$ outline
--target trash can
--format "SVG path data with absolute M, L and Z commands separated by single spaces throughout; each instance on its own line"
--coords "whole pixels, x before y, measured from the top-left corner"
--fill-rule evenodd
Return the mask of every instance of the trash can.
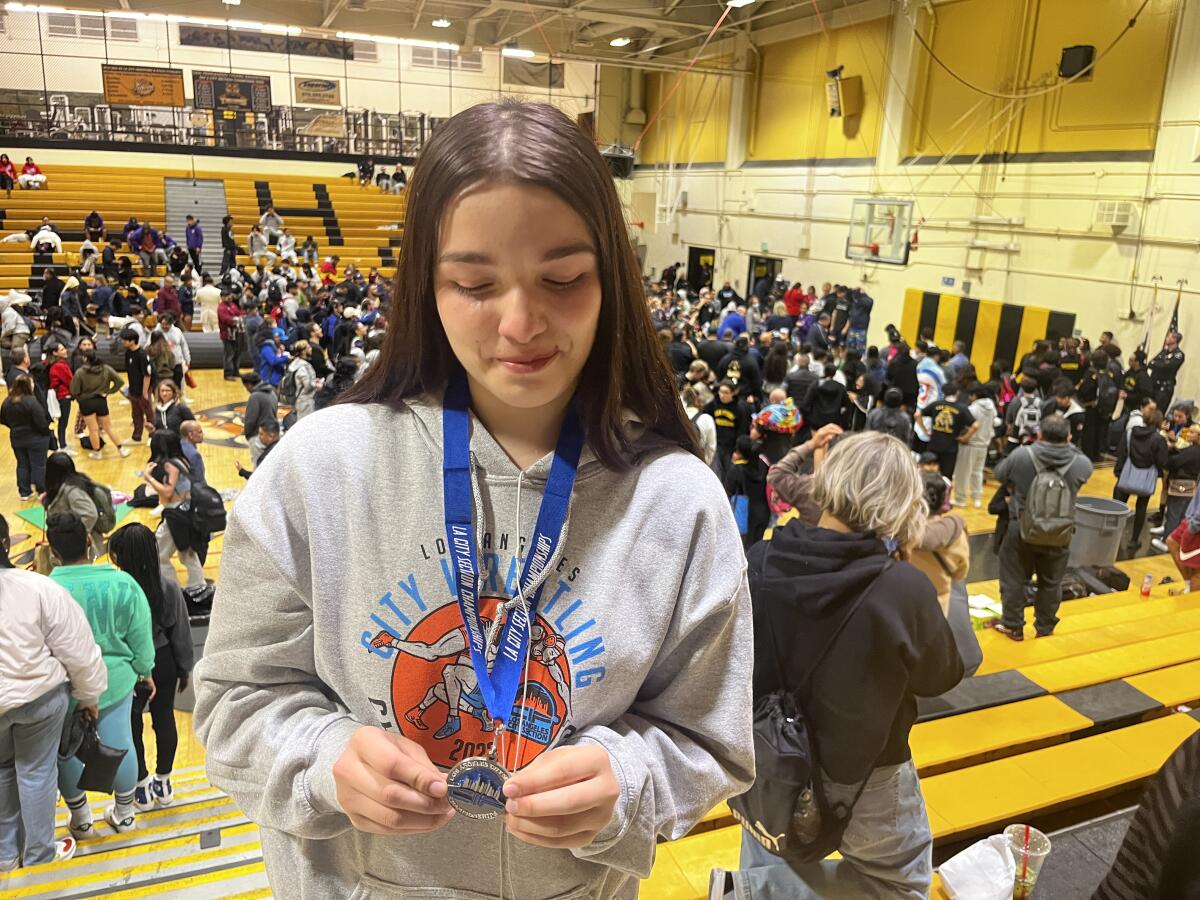
M 191 630 L 194 655 L 193 674 L 195 665 L 199 663 L 203 655 L 208 630 L 209 616 L 192 616 L 191 621 Z M 187 689 L 176 696 L 174 708 L 181 711 L 192 712 L 195 704 L 194 685 L 194 676 L 189 682 Z
M 1088 566 L 1108 567 L 1115 564 L 1125 532 L 1126 522 L 1134 513 L 1126 504 L 1112 499 L 1080 496 L 1077 500 L 1075 516 L 1076 530 L 1070 546 L 1069 567 Z

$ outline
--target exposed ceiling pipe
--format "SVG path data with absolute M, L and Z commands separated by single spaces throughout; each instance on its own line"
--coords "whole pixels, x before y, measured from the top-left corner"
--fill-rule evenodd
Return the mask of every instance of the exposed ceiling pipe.
M 644 72 L 635 69 L 630 71 L 628 82 L 628 109 L 624 118 L 625 124 L 641 126 L 646 123 L 646 115 L 644 107 Z

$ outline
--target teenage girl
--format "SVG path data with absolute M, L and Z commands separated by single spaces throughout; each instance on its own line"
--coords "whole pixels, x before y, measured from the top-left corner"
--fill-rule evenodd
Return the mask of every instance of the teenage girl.
M 261 826 L 265 860 L 274 893 L 289 897 L 633 898 L 653 865 L 656 837 L 679 838 L 721 799 L 744 790 L 753 777 L 750 618 L 744 559 L 725 491 L 701 459 L 648 315 L 637 263 L 611 176 L 593 142 L 566 116 L 548 105 L 508 103 L 477 105 L 442 124 L 420 157 L 408 191 L 406 228 L 390 328 L 378 363 L 334 406 L 301 419 L 239 497 L 226 531 L 218 601 L 197 676 L 196 722 L 211 777 Z M 312 478 L 312 459 L 320 459 L 328 477 Z M 564 524 L 551 522 L 564 505 L 574 468 Z

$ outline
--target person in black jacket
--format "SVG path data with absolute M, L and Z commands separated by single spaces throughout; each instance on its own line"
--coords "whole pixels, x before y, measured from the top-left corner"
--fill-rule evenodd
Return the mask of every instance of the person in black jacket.
M 1168 488 L 1163 525 L 1151 529 L 1151 546 L 1159 552 L 1168 552 L 1168 547 L 1164 538 L 1174 532 L 1182 520 L 1195 492 L 1197 483 L 1200 479 L 1200 427 L 1190 425 L 1181 431 L 1178 440 L 1184 447 L 1169 446 L 1166 473 Z
M 835 379 L 837 368 L 833 363 L 827 363 L 824 372 L 824 378 L 809 390 L 801 408 L 808 427 L 815 431 L 828 424 L 835 424 L 844 429 L 849 429 L 849 417 L 851 402 L 846 388 Z
M 904 341 L 897 344 L 896 353 L 886 370 L 886 385 L 900 390 L 903 407 L 910 412 L 916 410 L 919 394 L 919 390 L 916 367 L 916 361 L 912 358 L 909 346 Z
M 0 407 L 0 423 L 10 428 L 10 441 L 16 461 L 16 475 L 19 495 L 23 502 L 32 499 L 36 493 L 41 493 L 45 487 L 46 460 L 51 438 L 50 420 L 45 409 L 34 397 L 34 384 L 31 377 L 23 375 L 13 379 L 8 396 Z
M 220 270 L 222 277 L 236 266 L 237 246 L 234 231 L 234 220 L 232 216 L 227 215 L 222 218 L 221 240 L 222 252 L 222 260 Z
M 770 511 L 766 496 L 767 465 L 761 460 L 760 449 L 749 435 L 744 435 L 737 438 L 730 465 L 724 477 L 724 485 L 727 495 L 731 497 L 742 495 L 748 497 L 748 529 L 742 537 L 743 548 L 747 550 L 760 541 L 770 520 Z
M 695 348 L 678 329 L 672 330 L 665 329 L 659 333 L 673 369 L 677 375 L 684 375 L 695 358 Z
M 737 897 L 926 897 L 932 880 L 932 835 L 907 737 L 917 716 L 917 696 L 937 696 L 953 688 L 962 678 L 964 666 L 930 580 L 904 559 L 921 538 L 926 514 L 921 481 L 908 449 L 895 438 L 876 432 L 865 432 L 840 438 L 816 470 L 813 491 L 822 516 L 815 527 L 794 520 L 776 531 L 771 542 L 757 544 L 748 554 L 755 637 L 754 698 L 782 689 L 796 693 L 814 738 L 825 791 L 831 801 L 853 806 L 852 818 L 840 844 L 841 859 L 791 867 L 765 849 L 750 831 L 743 831 L 740 872 L 728 873 Z M 798 683 L 801 673 L 817 658 L 820 662 L 806 684 Z M 832 634 L 845 618 L 846 626 L 831 645 Z
M 729 467 L 738 437 L 748 434 L 751 413 L 745 402 L 736 396 L 736 385 L 729 381 L 721 381 L 717 389 L 717 396 L 705 406 L 704 412 L 712 416 L 716 427 L 716 438 L 717 448 L 711 467 L 723 481 Z
M 1160 432 L 1163 417 L 1161 411 L 1151 408 L 1143 413 L 1143 424 L 1128 428 L 1117 445 L 1114 469 L 1118 481 L 1113 493 L 1113 498 L 1125 504 L 1131 496 L 1129 492 L 1121 488 L 1126 462 L 1139 469 L 1154 468 L 1157 481 L 1168 467 L 1169 456 L 1166 441 Z M 1129 543 L 1131 547 L 1137 547 L 1140 543 L 1141 532 L 1145 522 L 1149 500 L 1158 491 L 1154 490 L 1144 496 L 1137 495 L 1132 535 Z
M 784 381 L 784 386 L 789 396 L 797 408 L 802 408 L 805 399 L 811 387 L 817 383 L 818 379 L 816 375 L 810 368 L 810 355 L 803 350 L 794 357 L 794 367 L 787 372 Z
M 1125 400 L 1124 410 L 1128 411 L 1140 408 L 1147 399 L 1152 399 L 1154 395 L 1153 387 L 1146 364 L 1146 355 L 1144 351 L 1136 350 L 1130 358 L 1130 367 L 1124 374 L 1121 384 L 1120 396 Z
M 748 403 L 754 403 L 757 398 L 761 397 L 762 389 L 762 376 L 760 366 L 750 348 L 750 337 L 744 333 L 736 338 L 733 348 L 719 363 L 716 369 L 718 379 L 734 382 L 740 398 Z

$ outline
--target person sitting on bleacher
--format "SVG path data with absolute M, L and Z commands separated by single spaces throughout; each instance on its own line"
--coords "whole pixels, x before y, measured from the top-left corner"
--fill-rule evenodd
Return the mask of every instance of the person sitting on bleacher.
M 922 481 L 905 444 L 881 432 L 864 432 L 839 438 L 816 471 L 812 495 L 822 514 L 816 527 L 795 521 L 777 529 L 771 542 L 757 544 L 749 553 L 749 579 L 755 619 L 754 695 L 757 700 L 782 689 L 795 693 L 815 742 L 826 805 L 841 804 L 853 810 L 840 844 L 841 859 L 793 867 L 766 849 L 749 831 L 743 831 L 740 872 L 714 871 L 712 896 L 747 898 L 928 898 L 932 877 L 932 834 L 907 738 L 917 715 L 916 696 L 937 696 L 954 687 L 963 676 L 963 664 L 929 579 L 904 559 L 921 538 L 926 515 Z
M 105 223 L 103 218 L 96 210 L 92 210 L 85 218 L 83 222 L 83 229 L 86 239 L 93 241 L 102 241 L 105 236 Z
M 153 227 L 150 222 L 146 222 L 129 233 L 128 238 L 131 247 L 141 260 L 143 267 L 143 275 L 149 277 L 156 277 L 158 265 L 167 263 L 167 255 L 166 250 L 167 240 L 161 232 Z
M 37 189 L 45 187 L 47 181 L 46 177 L 30 156 L 27 156 L 25 163 L 18 178 L 21 189 Z
M 282 234 L 284 226 L 284 220 L 276 211 L 273 205 L 268 205 L 260 217 L 259 224 L 267 238 L 268 242 L 275 241 Z
M 34 252 L 39 254 L 50 253 L 62 253 L 62 241 L 60 236 L 52 230 L 51 225 L 43 224 L 33 236 L 30 245 Z
M 277 246 L 280 258 L 291 263 L 297 263 L 298 259 L 296 251 L 296 240 L 287 227 L 284 227 L 278 238 Z
M 265 256 L 269 265 L 273 265 L 277 259 L 276 254 L 269 249 L 269 238 L 264 232 L 261 224 L 255 223 L 248 235 L 248 253 L 254 263 L 261 265 L 261 261 Z

